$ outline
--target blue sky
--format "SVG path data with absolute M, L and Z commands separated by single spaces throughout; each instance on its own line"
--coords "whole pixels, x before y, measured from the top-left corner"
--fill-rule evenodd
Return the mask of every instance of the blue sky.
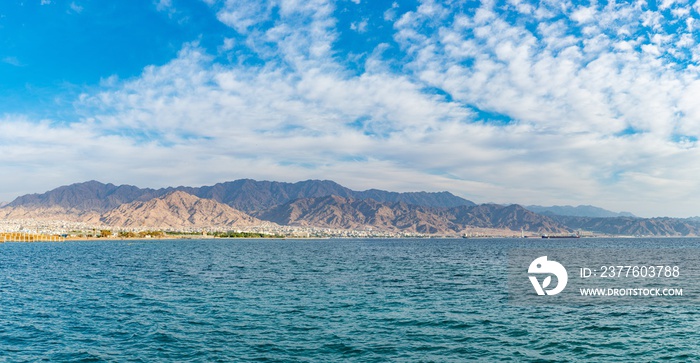
M 366 1 L 128 0 L 108 3 L 84 0 L 11 0 L 0 5 L 0 168 L 3 177 L 0 201 L 90 179 L 148 187 L 209 184 L 242 178 L 288 181 L 329 178 L 354 189 L 379 188 L 398 191 L 449 191 L 477 202 L 564 205 L 590 204 L 645 216 L 700 216 L 700 156 L 697 145 L 700 134 L 700 5 L 692 1 L 632 1 L 610 2 L 540 1 Z

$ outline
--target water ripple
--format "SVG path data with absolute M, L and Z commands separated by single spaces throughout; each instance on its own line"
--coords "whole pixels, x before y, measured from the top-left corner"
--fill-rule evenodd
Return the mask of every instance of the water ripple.
M 208 240 L 204 241 L 148 241 L 26 244 L 8 243 L 0 245 L 0 355 L 7 360 L 32 362 L 39 360 L 72 362 L 153 361 L 205 362 L 247 361 L 276 362 L 296 361 L 305 362 L 351 361 L 365 362 L 406 361 L 462 362 L 475 361 L 698 361 L 700 356 L 697 346 L 700 313 L 694 307 L 566 306 L 526 307 L 509 305 L 506 291 L 506 251 L 515 243 L 510 240 L 321 240 L 298 241 Z M 654 241 L 636 240 L 644 246 L 653 246 Z M 678 245 L 697 243 L 683 239 Z

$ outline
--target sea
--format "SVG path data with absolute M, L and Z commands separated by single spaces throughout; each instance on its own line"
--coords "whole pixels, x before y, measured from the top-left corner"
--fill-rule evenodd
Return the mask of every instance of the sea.
M 667 305 L 645 304 L 515 304 L 508 292 L 508 253 L 514 249 L 542 248 L 681 248 L 700 249 L 700 238 L 625 239 L 582 238 L 561 240 L 506 239 L 320 239 L 296 240 L 243 239 L 94 241 L 55 243 L 0 243 L 0 361 L 19 362 L 468 362 L 472 361 L 557 362 L 700 361 L 700 306 L 696 304 Z

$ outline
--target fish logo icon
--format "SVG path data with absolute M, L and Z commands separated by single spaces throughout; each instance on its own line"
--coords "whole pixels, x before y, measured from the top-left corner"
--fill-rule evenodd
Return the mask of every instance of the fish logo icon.
M 535 259 L 530 265 L 528 269 L 528 274 L 549 274 L 540 284 L 536 276 L 528 276 L 531 282 L 538 295 L 555 295 L 560 293 L 565 288 L 568 281 L 568 275 L 566 270 L 563 265 L 555 261 L 547 260 L 547 256 L 542 256 Z M 557 280 L 557 286 L 551 289 L 545 290 L 552 283 L 552 275 L 556 276 Z

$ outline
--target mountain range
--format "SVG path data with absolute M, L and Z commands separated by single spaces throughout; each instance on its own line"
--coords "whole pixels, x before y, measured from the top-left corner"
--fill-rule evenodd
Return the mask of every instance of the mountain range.
M 547 207 L 543 206 L 532 205 L 530 206 L 525 206 L 525 208 L 539 214 L 553 216 L 563 216 L 603 218 L 618 217 L 635 217 L 632 213 L 626 212 L 621 212 L 617 213 L 597 207 L 589 205 L 569 206 L 571 205 L 561 206 L 551 206 Z
M 433 193 L 419 192 L 397 193 L 373 189 L 365 191 L 354 191 L 329 180 L 310 180 L 293 183 L 243 179 L 230 182 L 219 183 L 212 186 L 192 187 L 173 187 L 157 189 L 141 188 L 129 185 L 104 184 L 96 181 L 90 181 L 60 187 L 42 194 L 31 194 L 18 197 L 6 206 L 13 207 L 52 207 L 56 206 L 71 210 L 103 212 L 116 208 L 125 203 L 144 201 L 163 196 L 174 191 L 182 191 L 200 198 L 213 200 L 248 213 L 260 211 L 298 199 L 322 197 L 332 195 L 360 200 L 372 199 L 378 202 L 403 202 L 409 204 L 438 207 L 452 207 L 466 205 L 475 205 L 475 203 L 446 192 Z
M 108 184 L 92 181 L 63 186 L 44 193 L 21 196 L 0 209 L 0 219 L 41 219 L 73 221 L 104 225 L 116 228 L 184 229 L 191 228 L 235 229 L 256 226 L 289 226 L 419 233 L 439 235 L 461 235 L 475 229 L 494 229 L 515 232 L 525 231 L 538 234 L 567 234 L 579 230 L 612 235 L 648 235 L 675 236 L 700 235 L 700 219 L 653 218 L 649 219 L 617 214 L 593 206 L 562 207 L 540 210 L 532 206 L 525 208 L 519 205 L 477 204 L 447 192 L 417 192 L 401 193 L 378 190 L 354 191 L 329 180 L 310 180 L 292 183 L 243 179 L 234 181 L 199 187 L 140 188 L 133 186 Z
M 182 191 L 175 191 L 160 197 L 144 201 L 139 201 L 123 204 L 116 208 L 101 215 L 99 222 L 109 226 L 117 226 L 127 228 L 157 228 L 174 229 L 192 227 L 206 228 L 227 227 L 243 227 L 263 225 L 264 222 L 229 206 L 210 199 L 202 199 Z

